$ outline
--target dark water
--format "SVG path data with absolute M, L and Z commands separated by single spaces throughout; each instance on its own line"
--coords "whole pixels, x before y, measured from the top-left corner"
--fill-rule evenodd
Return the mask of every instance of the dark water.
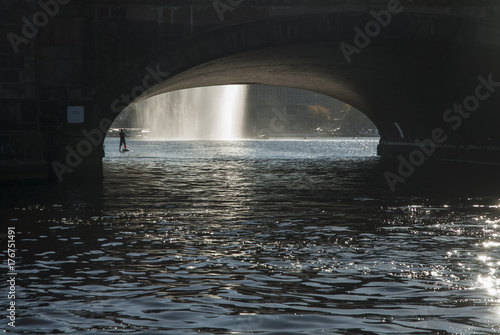
M 395 193 L 390 192 L 382 176 L 388 164 L 375 155 L 377 140 L 365 139 L 211 142 L 130 142 L 130 153 L 118 153 L 116 139 L 107 139 L 104 183 L 96 185 L 19 186 L 2 189 L 2 237 L 7 235 L 7 225 L 17 228 L 16 329 L 7 326 L 7 311 L 2 314 L 1 328 L 17 334 L 118 334 L 404 334 L 497 334 L 500 330 L 500 190 L 488 178 L 489 167 L 424 166 Z M 6 280 L 6 246 L 2 243 L 3 264 L 1 290 L 2 311 L 8 307 Z

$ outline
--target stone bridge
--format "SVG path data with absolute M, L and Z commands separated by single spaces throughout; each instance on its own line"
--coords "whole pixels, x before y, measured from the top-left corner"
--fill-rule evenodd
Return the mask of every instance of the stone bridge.
M 367 115 L 377 126 L 381 135 L 378 151 L 380 155 L 395 155 L 415 166 L 428 157 L 469 161 L 500 162 L 500 7 L 497 1 L 474 0 L 126 0 L 0 0 L 0 180 L 52 179 L 56 181 L 98 179 L 102 174 L 103 139 L 112 120 L 131 103 L 162 93 L 187 88 L 227 84 L 263 84 L 296 87 L 329 95 L 352 105 Z

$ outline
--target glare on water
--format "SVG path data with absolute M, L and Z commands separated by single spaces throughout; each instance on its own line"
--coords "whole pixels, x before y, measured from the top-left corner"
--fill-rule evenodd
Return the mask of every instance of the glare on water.
M 91 333 L 242 334 L 497 334 L 500 330 L 499 263 L 499 194 L 481 195 L 465 189 L 461 195 L 441 186 L 437 192 L 391 194 L 383 180 L 384 162 L 374 154 L 377 140 L 339 138 L 324 140 L 209 141 L 141 141 L 129 139 L 130 152 L 125 154 L 111 149 L 106 152 L 104 182 L 99 186 L 19 188 L 2 196 L 2 217 L 16 220 L 19 244 L 19 304 L 22 308 L 16 329 L 20 334 Z M 117 148 L 117 138 L 106 139 L 107 148 Z

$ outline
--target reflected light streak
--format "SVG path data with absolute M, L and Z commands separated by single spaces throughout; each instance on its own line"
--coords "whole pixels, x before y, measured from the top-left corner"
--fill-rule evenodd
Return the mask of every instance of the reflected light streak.
M 485 277 L 479 274 L 478 278 L 478 282 L 482 288 L 486 289 L 489 295 L 496 297 L 500 297 L 500 280 L 492 276 Z
M 486 241 L 488 242 L 483 242 L 483 245 L 485 248 L 500 247 L 500 243 L 498 242 L 490 241 Z

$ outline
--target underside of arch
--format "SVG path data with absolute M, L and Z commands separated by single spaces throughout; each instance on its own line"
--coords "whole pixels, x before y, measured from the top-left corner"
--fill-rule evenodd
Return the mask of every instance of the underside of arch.
M 130 104 L 155 95 L 187 88 L 231 84 L 261 84 L 299 88 L 324 94 L 351 104 L 364 113 L 375 123 L 381 135 L 381 154 L 396 154 L 413 149 L 416 141 L 431 138 L 435 129 L 444 129 L 448 141 L 441 146 L 457 148 L 461 146 L 500 147 L 500 135 L 496 126 L 500 118 L 494 111 L 500 104 L 500 94 L 490 94 L 486 101 L 482 101 L 478 114 L 464 120 L 457 130 L 444 117 L 445 112 L 475 92 L 479 77 L 486 78 L 495 74 L 500 82 L 499 47 L 479 43 L 478 36 L 465 41 L 457 25 L 468 25 L 459 19 L 442 20 L 438 17 L 431 19 L 431 29 L 422 36 L 422 26 L 430 24 L 417 15 L 402 15 L 393 18 L 392 24 L 347 59 L 345 51 L 339 45 L 344 42 L 356 46 L 356 31 L 344 27 L 361 26 L 370 19 L 364 13 L 336 13 L 334 14 L 291 18 L 272 22 L 262 22 L 233 27 L 195 37 L 180 44 L 164 48 L 132 65 L 107 83 L 96 96 L 103 115 L 114 116 Z M 162 78 L 153 85 L 144 85 L 147 80 Z M 129 100 L 119 99 L 127 95 Z

